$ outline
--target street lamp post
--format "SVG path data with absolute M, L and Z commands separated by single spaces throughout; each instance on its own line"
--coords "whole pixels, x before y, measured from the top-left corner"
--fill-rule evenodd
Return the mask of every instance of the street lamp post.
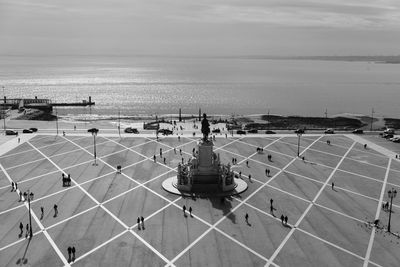
M 31 208 L 30 203 L 32 195 L 30 194 L 30 190 L 28 190 L 27 193 L 28 206 L 29 214 L 29 228 L 30 234 L 29 232 L 30 240 L 33 236 L 32 226 L 31 213 Z
M 391 224 L 391 218 L 392 208 L 392 204 L 393 198 L 395 198 L 397 194 L 397 191 L 396 190 L 392 188 L 392 189 L 388 191 L 388 196 L 390 199 L 390 204 L 389 217 L 388 228 L 388 232 L 391 232 L 390 228 Z
M 94 138 L 94 161 L 93 165 L 96 166 L 97 166 L 96 155 L 96 137 L 99 130 L 100 129 L 94 128 L 90 128 L 92 129 L 88 129 L 88 132 L 92 132 L 91 133 Z
M 58 125 L 58 119 L 57 108 L 55 108 L 56 112 L 56 127 L 57 137 L 59 132 Z
M 297 155 L 299 158 L 300 154 L 300 137 L 303 135 L 301 133 L 297 133 L 298 139 L 298 148 Z
M 4 99 L 2 112 L 3 118 L 4 134 L 6 133 L 6 123 L 5 119 L 6 113 L 6 103 L 5 88 L 6 87 L 2 86 L 3 92 L 3 97 Z

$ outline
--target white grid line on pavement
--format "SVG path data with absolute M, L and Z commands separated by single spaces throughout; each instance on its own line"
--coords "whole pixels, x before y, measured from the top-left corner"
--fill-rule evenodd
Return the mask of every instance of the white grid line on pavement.
M 70 266 L 68 262 L 57 246 L 54 241 L 51 237 L 47 232 L 34 212 L 33 211 L 31 208 L 31 215 L 34 219 L 39 227 L 43 232 L 50 244 L 60 258 L 62 262 L 63 262 L 65 266 Z M 9 181 L 12 182 L 12 180 L 6 171 L 0 163 L 0 168 L 4 173 Z M 29 212 L 29 210 L 28 203 L 25 202 L 25 205 Z M 19 194 L 19 189 L 17 189 L 16 193 Z M 25 200 L 22 196 L 23 201 L 25 201 Z
M 385 176 L 385 177 L 381 190 L 380 198 L 379 199 L 376 212 L 375 219 L 379 219 L 379 217 L 382 205 L 383 199 L 385 192 L 387 181 L 389 174 L 391 164 L 391 160 L 390 158 L 387 166 L 387 170 Z M 376 225 L 373 225 L 373 226 L 371 230 L 371 234 L 366 253 L 364 262 L 363 267 L 368 267 L 368 264 L 371 253 L 375 235 L 376 229 Z
M 280 245 L 275 251 L 273 255 L 270 258 L 267 264 L 265 265 L 268 267 L 274 260 L 284 246 L 290 238 L 295 230 L 308 213 L 310 209 L 311 209 L 315 202 L 323 191 L 326 186 L 329 182 L 330 180 L 333 176 L 335 172 L 341 164 L 344 159 L 354 146 L 356 143 L 355 141 L 346 153 L 339 162 L 336 167 L 332 172 L 319 191 L 307 208 L 303 213 L 289 233 L 285 238 Z

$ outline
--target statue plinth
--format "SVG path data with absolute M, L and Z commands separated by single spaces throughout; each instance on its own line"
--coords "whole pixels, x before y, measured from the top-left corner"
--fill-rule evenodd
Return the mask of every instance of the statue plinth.
M 213 145 L 212 141 L 209 140 L 205 141 L 203 140 L 198 143 L 198 159 L 199 163 L 198 166 L 199 170 L 207 170 L 211 168 L 212 170 L 213 166 Z

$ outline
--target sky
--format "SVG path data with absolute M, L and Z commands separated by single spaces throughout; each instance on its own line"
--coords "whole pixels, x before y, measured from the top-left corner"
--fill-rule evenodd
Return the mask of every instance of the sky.
M 392 0 L 241 0 L 79 0 L 0 0 L 0 55 L 160 55 L 183 56 L 226 56 L 249 55 L 288 56 L 339 55 L 400 55 L 400 0 Z

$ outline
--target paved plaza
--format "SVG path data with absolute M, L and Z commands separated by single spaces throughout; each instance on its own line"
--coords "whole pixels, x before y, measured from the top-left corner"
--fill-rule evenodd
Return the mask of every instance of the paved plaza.
M 87 134 L 61 136 L 37 134 L 22 136 L 19 145 L 16 137 L 5 143 L 0 151 L 0 266 L 400 266 L 400 238 L 386 232 L 389 212 L 380 207 L 388 201 L 387 190 L 394 188 L 400 192 L 400 161 L 388 150 L 360 137 L 351 135 L 302 135 L 300 145 L 301 157 L 297 157 L 298 137 L 294 135 L 217 136 L 214 142 L 215 152 L 220 154 L 221 162 L 230 163 L 234 157 L 238 162 L 232 168 L 248 185 L 248 189 L 242 194 L 224 199 L 207 197 L 184 197 L 166 192 L 161 185 L 164 180 L 176 175 L 177 163 L 189 160 L 198 138 L 190 136 L 153 138 L 149 136 L 135 136 L 97 135 L 96 140 L 97 165 L 94 165 L 94 138 Z M 25 226 L 29 221 L 27 202 L 19 201 L 19 193 L 11 190 L 11 181 L 16 182 L 21 193 L 29 190 L 35 194 L 31 202 L 33 239 L 25 238 Z M 393 199 L 391 227 L 393 233 L 400 232 L 400 195 Z M 62 187 L 62 173 L 71 176 L 71 186 Z M 76 259 L 70 262 L 67 247 L 76 247 Z M 192 215 L 181 210 L 184 205 L 192 208 Z M 281 223 L 281 214 L 288 217 L 288 224 Z M 137 224 L 137 217 L 144 217 L 144 226 Z M 24 227 L 21 237 L 19 226 L 21 221 Z M 381 219 L 377 227 L 373 223 L 376 218 Z M 58 216 L 54 211 L 55 203 L 58 207 Z M 117 173 L 118 164 L 122 167 L 121 173 Z M 257 148 L 263 148 L 263 152 L 257 152 Z

